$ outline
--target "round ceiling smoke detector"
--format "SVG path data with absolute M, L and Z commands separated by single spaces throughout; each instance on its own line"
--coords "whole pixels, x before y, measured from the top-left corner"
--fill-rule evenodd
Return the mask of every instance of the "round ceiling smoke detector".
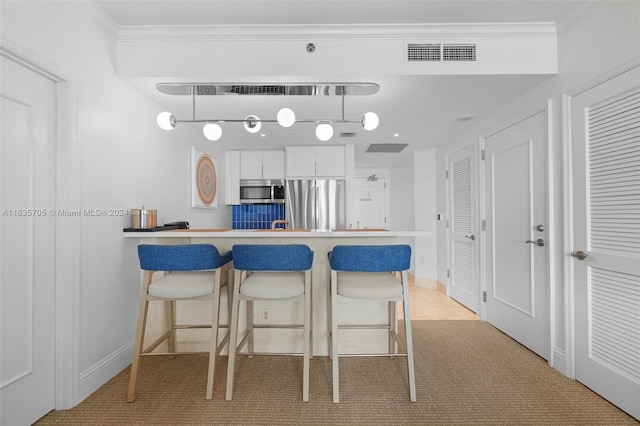
M 308 53 L 312 53 L 315 52 L 316 48 L 316 46 L 312 43 L 308 43 L 306 46 L 306 50 Z

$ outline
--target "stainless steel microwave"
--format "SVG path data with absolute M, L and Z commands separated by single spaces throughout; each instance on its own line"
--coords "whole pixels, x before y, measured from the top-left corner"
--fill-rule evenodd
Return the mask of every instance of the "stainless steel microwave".
M 284 180 L 240 180 L 240 204 L 262 204 L 269 203 L 284 204 L 285 194 Z

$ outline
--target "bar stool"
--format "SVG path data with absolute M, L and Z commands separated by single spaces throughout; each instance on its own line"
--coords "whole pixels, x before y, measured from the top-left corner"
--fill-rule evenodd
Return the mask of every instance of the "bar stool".
M 389 329 L 389 352 L 381 354 L 366 354 L 366 356 L 407 356 L 407 361 L 410 401 L 416 402 L 415 378 L 409 300 L 407 271 L 410 267 L 411 247 L 407 245 L 358 246 L 340 245 L 334 247 L 328 255 L 331 268 L 331 278 L 330 282 L 331 292 L 331 348 L 333 375 L 333 403 L 339 403 L 339 366 L 338 329 L 373 328 Z M 360 326 L 350 325 L 339 325 L 338 316 L 338 301 L 377 300 L 389 302 L 388 323 L 383 325 Z M 402 301 L 404 314 L 406 351 L 398 354 L 398 344 L 402 343 L 397 332 L 397 308 L 395 303 Z M 345 356 L 357 356 L 360 354 L 341 354 Z M 397 279 L 398 271 L 401 279 Z
M 229 325 L 219 325 L 220 294 L 223 285 L 230 284 L 227 274 L 231 267 L 231 252 L 220 254 L 215 246 L 207 244 L 179 245 L 138 245 L 138 254 L 141 268 L 144 272 L 142 281 L 138 319 L 127 401 L 132 403 L 136 398 L 140 357 L 153 355 L 208 354 L 209 358 L 206 398 L 212 399 L 216 357 L 228 341 L 229 333 L 218 346 L 218 329 Z M 174 303 L 178 301 L 208 300 L 212 302 L 212 324 L 182 325 L 176 324 L 176 307 Z M 210 348 L 208 352 L 177 352 L 175 346 L 175 330 L 191 328 L 211 328 Z M 149 301 L 165 301 L 166 332 L 144 349 L 144 339 Z M 168 341 L 168 351 L 163 353 L 151 352 L 166 340 Z M 153 279 L 154 272 L 164 272 L 163 276 Z
M 290 353 L 281 355 L 303 355 L 303 401 L 309 401 L 309 366 L 311 351 L 311 270 L 314 254 L 307 245 L 241 245 L 233 245 L 233 260 L 235 272 L 232 307 L 232 315 L 230 321 L 230 336 L 226 396 L 226 400 L 232 400 L 233 393 L 235 357 L 248 342 L 247 352 L 243 352 L 242 355 L 272 355 L 277 354 L 272 352 L 254 352 L 253 338 L 255 328 L 266 328 L 303 329 L 304 344 L 302 353 Z M 261 325 L 253 323 L 253 301 L 302 301 L 304 305 L 304 324 Z M 241 301 L 245 301 L 247 308 L 247 331 L 237 345 L 239 305 Z

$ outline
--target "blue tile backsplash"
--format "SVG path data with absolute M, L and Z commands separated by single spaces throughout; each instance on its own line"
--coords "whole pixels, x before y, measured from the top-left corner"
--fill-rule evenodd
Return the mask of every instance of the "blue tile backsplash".
M 244 205 L 232 205 L 232 229 L 270 229 L 273 220 L 285 220 L 285 206 L 282 204 L 248 204 Z M 281 224 L 277 227 L 284 227 Z

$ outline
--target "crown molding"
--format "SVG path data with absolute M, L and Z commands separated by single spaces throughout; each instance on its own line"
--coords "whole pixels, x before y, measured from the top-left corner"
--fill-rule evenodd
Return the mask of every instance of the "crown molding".
M 203 26 L 125 26 L 119 27 L 118 41 L 123 42 L 152 41 L 235 40 L 282 40 L 314 37 L 322 39 L 372 39 L 467 38 L 551 38 L 556 39 L 556 23 L 541 22 L 536 23 L 438 24 L 364 24 L 342 25 L 217 25 Z
M 119 36 L 120 26 L 99 6 L 92 0 L 72 0 L 74 4 L 78 7 L 91 19 L 94 24 L 109 36 L 113 40 L 117 41 Z

